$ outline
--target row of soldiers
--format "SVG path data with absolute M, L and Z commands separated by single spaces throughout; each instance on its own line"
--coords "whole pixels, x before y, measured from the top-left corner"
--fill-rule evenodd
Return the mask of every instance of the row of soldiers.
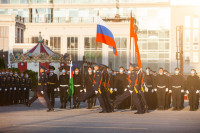
M 148 109 L 153 109 L 164 110 L 170 108 L 171 102 L 173 101 L 172 105 L 174 110 L 180 110 L 184 108 L 184 96 L 186 92 L 189 97 L 189 101 L 190 111 L 194 111 L 198 109 L 199 103 L 200 81 L 195 69 L 191 69 L 191 75 L 188 76 L 186 80 L 180 72 L 179 68 L 175 68 L 175 75 L 170 75 L 167 71 L 160 67 L 157 73 L 152 74 L 150 68 L 146 68 L 146 72 L 144 72 L 136 65 L 131 64 L 127 73 L 124 72 L 124 68 L 122 67 L 119 68 L 119 72 L 116 74 L 109 69 L 108 67 L 106 71 L 101 71 L 97 69 L 99 72 L 99 74 L 95 72 L 93 77 L 91 72 L 90 78 L 94 77 L 93 78 L 94 82 L 91 80 L 89 88 L 96 88 L 95 92 L 99 100 L 102 107 L 104 112 L 110 112 L 114 109 L 111 107 L 120 108 L 129 108 L 131 105 L 131 108 L 137 107 L 135 108 L 139 111 L 137 113 L 141 113 L 148 112 Z M 80 102 L 84 100 L 89 99 L 92 95 L 94 96 L 92 91 L 82 96 L 76 101 Z M 99 84 L 95 87 L 96 79 Z M 88 72 L 90 72 L 92 68 L 88 68 Z M 96 75 L 100 78 L 95 79 Z M 89 78 L 86 77 L 87 82 Z M 172 96 L 172 101 L 170 100 Z M 100 94 L 98 97 L 98 93 Z
M 6 69 L 8 70 L 4 70 L 0 71 L 0 106 L 16 104 L 22 104 L 28 101 L 29 97 L 29 91 L 32 87 L 32 82 L 27 73 L 21 73 L 20 77 L 16 71 L 14 71 L 14 72 L 11 70 Z
M 96 64 L 94 68 L 88 67 L 88 72 L 83 82 L 79 73 L 79 69 L 75 67 L 74 76 L 74 88 L 75 92 L 73 96 L 73 100 L 74 108 L 79 108 L 80 102 L 87 100 L 88 104 L 88 108 L 92 108 L 96 100 L 97 97 L 103 110 L 101 112 L 103 113 L 108 112 L 112 112 L 114 108 L 123 109 L 131 107 L 131 109 L 137 108 L 137 113 L 141 114 L 148 111 L 148 109 L 154 109 L 158 108 L 160 110 L 169 109 L 171 102 L 171 94 L 173 99 L 173 110 L 181 110 L 184 106 L 184 94 L 187 93 L 189 94 L 189 98 L 190 110 L 197 110 L 199 103 L 199 78 L 196 73 L 194 69 L 191 70 L 191 75 L 187 77 L 186 81 L 182 75 L 181 75 L 178 68 L 175 69 L 175 74 L 170 76 L 170 74 L 162 68 L 159 69 L 158 74 L 152 74 L 150 68 L 146 68 L 146 70 L 144 73 L 136 64 L 131 64 L 128 71 L 126 73 L 123 67 L 119 67 L 119 71 L 117 74 L 109 69 L 108 67 L 100 70 L 99 65 Z M 61 108 L 66 108 L 67 101 L 72 98 L 68 98 L 69 84 L 69 76 L 67 73 L 66 69 L 62 68 L 62 74 L 58 77 L 54 72 L 55 68 L 52 66 L 50 66 L 50 72 L 48 75 L 42 72 L 43 77 L 40 77 L 38 87 L 42 86 L 42 89 L 38 89 L 40 94 L 44 96 L 46 100 L 49 107 L 49 111 L 52 111 L 55 103 L 55 92 L 59 90 L 60 96 Z M 35 100 L 37 99 L 37 94 L 34 99 L 28 101 L 26 104 L 28 106 Z

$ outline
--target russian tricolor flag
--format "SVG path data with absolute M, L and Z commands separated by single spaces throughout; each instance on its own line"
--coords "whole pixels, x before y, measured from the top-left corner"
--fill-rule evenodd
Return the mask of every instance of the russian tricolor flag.
M 117 56 L 117 50 L 115 41 L 112 33 L 109 29 L 105 22 L 98 16 L 97 17 L 97 31 L 96 38 L 96 42 L 104 43 L 108 45 L 113 48 L 113 54 Z

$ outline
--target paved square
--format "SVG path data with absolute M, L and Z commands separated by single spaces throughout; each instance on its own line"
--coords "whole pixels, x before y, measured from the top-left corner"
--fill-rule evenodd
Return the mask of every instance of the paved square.
M 55 132 L 80 133 L 143 133 L 167 133 L 171 132 L 186 133 L 200 133 L 200 110 L 193 112 L 189 111 L 188 112 L 189 108 L 186 103 L 185 109 L 181 111 L 171 111 L 171 109 L 164 111 L 152 111 L 148 114 L 140 115 L 135 115 L 134 112 L 136 111 L 124 110 L 116 110 L 116 112 L 103 114 L 98 113 L 100 110 L 99 106 L 95 107 L 95 109 L 86 109 L 87 103 L 81 103 L 81 109 L 59 109 L 60 104 L 58 99 L 56 99 L 56 103 L 55 112 L 51 112 L 47 113 L 45 107 L 38 101 L 32 104 L 30 108 L 26 107 L 23 105 L 14 105 L 10 106 L 0 107 L 0 132 L 6 132 L 11 133 L 15 132 L 17 133 L 36 132 L 51 133 Z

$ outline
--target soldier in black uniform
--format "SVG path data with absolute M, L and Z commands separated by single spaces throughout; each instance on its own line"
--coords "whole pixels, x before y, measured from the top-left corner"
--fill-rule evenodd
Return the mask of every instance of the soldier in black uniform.
M 2 82 L 2 71 L 0 71 L 0 106 L 4 105 L 3 104 L 3 95 Z
M 8 91 L 7 89 L 8 97 L 8 105 L 11 105 L 12 103 L 12 74 L 11 76 L 12 72 L 8 70 L 7 73 L 7 87 Z
M 154 89 L 157 93 L 157 99 L 158 109 L 160 110 L 164 110 L 165 108 L 166 92 L 168 92 L 169 84 L 169 80 L 168 76 L 164 75 L 163 70 L 163 68 L 159 68 L 159 73 L 155 78 L 154 88 L 156 89 Z
M 124 72 L 124 68 L 122 67 L 119 68 L 119 72 L 116 76 L 115 81 L 115 86 L 117 89 L 117 96 L 121 95 L 125 92 L 123 91 L 127 91 L 128 79 L 127 73 L 126 75 Z M 130 108 L 130 97 L 126 99 L 122 102 L 122 103 L 118 105 L 118 109 L 125 109 Z
M 7 77 L 5 71 L 3 71 L 2 74 L 1 80 L 2 94 L 2 105 L 8 105 L 8 95 L 7 82 Z
M 102 106 L 102 111 L 98 113 L 108 113 L 110 112 L 106 107 L 105 103 L 103 102 L 105 102 L 102 97 L 101 94 L 102 84 L 101 86 L 102 82 L 103 75 L 102 73 L 99 69 L 99 65 L 97 64 L 95 64 L 94 69 L 95 71 L 93 79 L 94 79 L 93 81 L 93 85 L 92 89 L 91 89 L 85 94 L 81 96 L 77 99 L 77 103 L 81 103 L 79 102 L 84 101 L 90 98 L 95 96 L 96 94 L 97 96 L 97 97 L 100 103 L 101 108 Z
M 73 106 L 74 109 L 79 108 L 79 104 L 76 103 L 77 98 L 80 97 L 80 93 L 83 92 L 82 83 L 82 79 L 80 74 L 79 73 L 79 69 L 77 68 L 75 68 L 75 74 L 73 75 L 74 87 L 73 102 L 74 108 Z
M 48 110 L 46 111 L 49 112 L 54 111 L 54 110 L 51 104 L 50 103 L 50 102 L 48 98 L 47 91 L 47 79 L 48 81 L 47 77 L 47 74 L 45 72 L 46 68 L 42 66 L 40 68 L 40 73 L 41 73 L 38 83 L 37 93 L 35 93 L 35 95 L 26 103 L 24 104 L 29 107 L 30 107 L 30 106 L 34 101 L 38 99 L 38 95 L 43 95 L 45 102 L 46 100 Z
M 10 72 L 11 79 L 11 83 L 9 84 L 11 84 L 10 93 L 10 103 L 11 105 L 14 104 L 14 100 L 15 90 L 14 91 L 15 87 L 15 76 L 13 74 L 12 69 Z
M 25 77 L 26 79 L 24 91 L 25 91 L 25 103 L 27 103 L 29 99 L 29 91 L 31 91 L 32 87 L 32 82 L 31 77 L 30 79 L 28 73 L 25 73 Z
M 145 92 L 145 98 L 146 98 L 149 109 L 152 110 L 156 109 L 157 104 L 155 103 L 157 103 L 156 94 L 153 88 L 154 81 L 154 77 L 151 73 L 150 75 L 150 69 L 148 66 L 146 69 L 146 73 L 144 78 Z
M 25 98 L 25 93 L 24 88 L 27 88 L 25 87 L 26 81 L 26 79 L 22 71 L 20 81 L 19 94 L 19 102 L 20 104 L 24 104 Z
M 108 89 L 110 82 L 109 84 L 110 80 L 110 75 L 107 70 L 109 68 L 105 67 L 107 68 L 104 68 L 103 73 L 102 83 L 100 89 L 101 87 L 101 95 L 104 101 L 106 107 L 109 112 L 115 111 L 112 109 L 110 98 L 108 94 L 109 93 Z M 117 91 L 117 90 L 115 87 L 114 90 L 115 94 Z
M 179 73 L 179 68 L 176 68 L 175 70 L 175 74 L 171 76 L 170 81 L 170 93 L 172 90 L 172 95 L 173 101 L 172 106 L 173 104 L 173 110 L 181 110 L 182 105 L 182 101 L 181 96 L 182 92 L 184 92 L 184 87 L 185 89 L 184 84 L 185 80 L 183 76 Z
M 143 71 L 142 70 L 142 69 L 137 66 L 136 67 L 136 71 L 138 75 L 138 81 L 136 89 L 137 88 L 138 88 L 138 92 L 140 93 L 138 93 L 140 97 L 141 103 L 143 106 L 142 106 L 144 110 L 145 113 L 148 113 L 148 106 L 144 93 L 144 87 L 145 89 L 144 84 L 144 80 L 145 76 Z
M 168 90 L 166 93 L 165 107 L 165 109 L 169 109 L 171 104 L 171 90 Z M 165 75 L 169 78 L 169 82 L 171 77 L 171 76 L 169 72 L 166 70 L 164 70 L 164 75 Z
M 54 73 L 55 67 L 53 66 L 49 66 L 50 73 L 48 75 L 48 86 L 46 87 L 48 87 L 47 91 L 49 99 L 51 102 L 52 107 L 54 107 L 55 103 L 55 95 L 54 97 L 56 90 L 56 89 L 58 86 L 58 79 L 57 74 Z
M 84 92 L 88 92 L 92 89 L 93 83 L 93 78 L 92 67 L 89 66 L 88 69 L 88 74 L 86 75 L 85 82 L 86 91 Z M 91 109 L 94 103 L 94 97 L 92 97 L 87 100 L 88 105 L 88 109 Z
M 198 102 L 196 101 L 200 101 L 198 99 L 197 92 L 198 94 L 199 84 L 199 78 L 196 74 L 196 70 L 194 69 L 191 70 L 191 75 L 187 77 L 186 86 L 187 91 L 185 92 L 189 93 L 189 99 L 190 111 L 194 111 L 198 109 Z
M 129 87 L 128 88 L 123 94 L 117 97 L 116 98 L 115 103 L 114 101 L 114 106 L 115 108 L 127 98 L 130 96 L 132 96 L 132 101 L 135 106 L 136 106 L 137 110 L 138 111 L 134 114 L 142 114 L 144 113 L 142 109 L 140 101 L 138 97 L 138 90 L 136 89 L 137 79 L 138 77 L 136 71 L 134 71 L 134 70 L 136 66 L 137 65 L 130 64 L 129 69 L 130 72 L 128 76 Z
M 59 83 L 60 97 L 60 101 L 61 105 L 60 108 L 66 108 L 67 100 L 68 91 L 69 81 L 69 76 L 70 75 L 66 74 L 66 71 L 63 67 L 62 71 L 62 75 L 59 76 Z M 71 98 L 70 99 L 71 101 Z
M 14 74 L 15 78 L 14 86 L 13 90 L 14 88 L 14 99 L 13 97 L 14 101 L 14 104 L 18 104 L 19 100 L 18 98 L 19 96 L 18 97 L 19 91 L 20 81 L 20 77 L 19 77 L 17 72 L 15 70 Z

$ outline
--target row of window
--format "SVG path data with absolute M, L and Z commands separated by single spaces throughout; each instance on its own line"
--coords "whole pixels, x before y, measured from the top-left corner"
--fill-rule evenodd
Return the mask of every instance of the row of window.
M 31 3 L 35 4 L 39 3 L 40 4 L 48 3 L 63 4 L 73 4 L 80 3 L 84 4 L 89 3 L 116 3 L 116 0 L 0 0 L 0 4 L 27 4 Z M 169 1 L 170 0 L 133 0 L 135 1 L 131 0 L 121 0 L 118 2 L 123 3 L 155 3 L 159 2 L 159 3 L 163 2 L 165 3 Z

